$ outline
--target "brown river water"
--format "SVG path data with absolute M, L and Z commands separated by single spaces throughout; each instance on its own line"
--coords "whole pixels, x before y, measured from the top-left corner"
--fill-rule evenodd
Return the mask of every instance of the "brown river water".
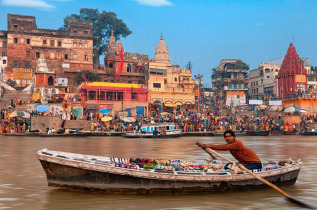
M 221 137 L 184 137 L 173 139 L 129 139 L 121 137 L 94 137 L 70 138 L 11 137 L 0 136 L 0 209 L 73 209 L 77 210 L 88 209 L 187 209 L 298 209 L 294 205 L 290 204 L 283 196 L 272 189 L 220 194 L 174 195 L 113 195 L 98 193 L 65 191 L 52 187 L 47 186 L 46 176 L 36 156 L 37 151 L 44 148 L 55 150 L 78 153 L 128 158 L 132 157 L 174 159 L 204 161 L 209 155 L 195 145 L 196 141 L 207 143 L 223 144 L 225 140 Z M 263 162 L 270 160 L 278 161 L 290 159 L 303 159 L 303 166 L 295 185 L 281 188 L 294 197 L 317 207 L 317 136 L 284 136 L 250 137 L 242 136 L 236 138 L 242 140 L 245 145 L 255 151 Z M 225 156 L 232 158 L 229 153 L 224 151 Z

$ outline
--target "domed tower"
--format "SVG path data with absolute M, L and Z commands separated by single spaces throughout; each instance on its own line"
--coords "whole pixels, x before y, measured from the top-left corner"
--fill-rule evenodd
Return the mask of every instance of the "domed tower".
M 161 38 L 157 45 L 154 57 L 154 62 L 159 62 L 168 64 L 172 63 L 170 61 L 170 58 L 168 48 L 163 38 L 163 36 L 161 33 Z

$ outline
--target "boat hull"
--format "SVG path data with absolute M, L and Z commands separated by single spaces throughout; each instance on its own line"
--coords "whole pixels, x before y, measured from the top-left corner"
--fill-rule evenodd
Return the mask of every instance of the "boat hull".
M 179 194 L 214 193 L 251 190 L 265 188 L 269 186 L 256 179 L 252 176 L 248 174 L 222 175 L 190 175 L 149 172 L 145 171 L 119 168 L 120 167 L 111 167 L 100 165 L 92 164 L 88 162 L 79 162 L 67 160 L 63 158 L 45 156 L 38 153 L 38 157 L 47 176 L 48 185 L 65 189 L 96 191 L 101 191 L 107 193 L 132 194 Z M 295 184 L 297 178 L 300 170 L 300 165 L 297 165 L 279 170 L 274 170 L 258 173 L 261 177 L 278 186 L 291 185 Z
M 177 138 L 181 136 L 181 133 L 176 133 L 178 134 L 170 134 L 162 135 L 158 134 L 160 135 L 146 134 L 135 134 L 137 135 L 132 134 L 128 134 L 122 135 L 123 137 L 130 138 Z
M 249 136 L 268 136 L 270 134 L 270 130 L 266 130 L 260 131 L 262 130 L 258 131 L 254 131 L 248 130 L 250 131 L 246 131 L 246 135 Z

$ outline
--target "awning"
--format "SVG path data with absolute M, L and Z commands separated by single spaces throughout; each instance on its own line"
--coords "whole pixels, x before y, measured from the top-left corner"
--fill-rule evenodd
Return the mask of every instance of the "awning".
M 164 104 L 165 107 L 177 107 L 177 105 L 175 104 Z
M 99 109 L 99 105 L 95 104 L 86 104 L 86 108 L 92 110 L 98 110 Z

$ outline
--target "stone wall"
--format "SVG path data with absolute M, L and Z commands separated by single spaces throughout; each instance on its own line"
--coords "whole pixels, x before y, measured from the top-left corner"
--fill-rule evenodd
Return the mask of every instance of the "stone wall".
M 59 129 L 59 125 L 63 124 L 62 123 L 62 121 L 60 117 L 58 116 L 32 116 L 31 119 L 31 129 L 34 130 L 39 130 L 40 132 L 44 132 L 46 128 L 50 128 L 50 129 L 54 128 L 57 131 Z
M 83 129 L 87 131 L 90 131 L 91 129 L 91 125 L 92 121 L 82 120 L 67 120 L 65 124 L 65 128 L 74 129 L 78 128 Z

